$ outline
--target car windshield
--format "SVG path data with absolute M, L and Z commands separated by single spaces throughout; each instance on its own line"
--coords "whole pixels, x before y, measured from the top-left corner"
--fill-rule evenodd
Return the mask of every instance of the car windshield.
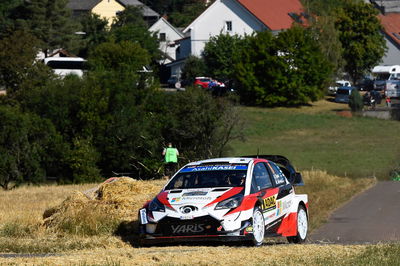
M 388 80 L 390 76 L 390 74 L 388 73 L 379 73 L 376 78 L 376 80 Z
M 166 190 L 175 189 L 204 188 L 215 187 L 233 187 L 244 186 L 246 177 L 246 170 L 218 170 L 216 171 L 182 171 L 175 176 L 169 183 L 166 188 Z
M 337 92 L 337 94 L 348 95 L 350 94 L 350 90 L 346 89 L 338 89 Z

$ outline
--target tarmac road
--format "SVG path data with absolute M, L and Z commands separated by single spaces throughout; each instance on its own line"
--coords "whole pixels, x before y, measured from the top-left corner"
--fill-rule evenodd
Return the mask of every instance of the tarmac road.
M 329 219 L 327 223 L 313 232 L 309 237 L 309 241 L 313 243 L 360 244 L 386 243 L 391 242 L 400 242 L 400 182 L 396 181 L 386 181 L 384 182 L 379 182 L 373 187 L 357 196 L 352 200 L 334 212 Z M 318 214 L 309 214 L 313 216 Z

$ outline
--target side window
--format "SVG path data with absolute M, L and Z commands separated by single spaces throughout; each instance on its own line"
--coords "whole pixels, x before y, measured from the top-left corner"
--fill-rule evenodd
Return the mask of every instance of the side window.
M 272 169 L 273 177 L 275 181 L 276 185 L 281 185 L 286 183 L 286 179 L 283 173 L 277 165 L 271 162 L 269 164 Z
M 268 171 L 266 167 L 263 163 L 259 163 L 254 166 L 252 180 L 251 193 L 253 193 L 265 188 L 272 187 L 272 184 L 270 176 Z

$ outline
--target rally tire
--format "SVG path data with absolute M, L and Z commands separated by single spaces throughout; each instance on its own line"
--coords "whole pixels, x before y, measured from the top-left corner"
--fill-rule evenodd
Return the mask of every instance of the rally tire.
M 254 208 L 252 219 L 252 223 L 253 231 L 251 244 L 254 246 L 260 246 L 263 244 L 265 232 L 265 222 L 263 214 L 260 208 L 256 207 L 257 208 Z
M 308 225 L 308 219 L 306 210 L 304 206 L 300 205 L 298 208 L 296 226 L 297 224 L 297 234 L 298 235 L 294 236 L 287 237 L 288 242 L 297 244 L 304 243 L 307 237 Z

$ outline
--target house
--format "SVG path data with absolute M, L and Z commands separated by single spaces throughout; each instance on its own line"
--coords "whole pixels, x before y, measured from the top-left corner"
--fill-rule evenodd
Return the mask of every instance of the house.
M 171 69 L 171 74 L 179 76 L 183 67 L 186 58 L 190 55 L 201 56 L 204 47 L 211 37 L 216 36 L 222 33 L 242 36 L 251 34 L 254 32 L 268 30 L 275 34 L 283 30 L 289 29 L 294 22 L 300 23 L 304 23 L 306 15 L 300 0 L 217 0 L 212 4 L 206 10 L 189 25 L 183 31 L 186 37 L 176 41 L 178 45 L 176 56 L 177 61 L 168 65 Z
M 128 5 L 135 6 L 142 8 L 143 16 L 144 18 L 150 25 L 159 19 L 159 14 L 147 6 L 140 2 L 136 0 L 69 0 L 67 7 L 71 9 L 73 13 L 73 16 L 77 17 L 83 14 L 92 13 L 98 14 L 99 16 L 108 20 L 110 26 L 117 13 L 123 11 Z
M 176 46 L 174 41 L 180 39 L 184 37 L 183 33 L 176 28 L 172 25 L 162 16 L 158 21 L 153 24 L 149 29 L 149 31 L 157 34 L 159 41 L 159 49 L 163 52 L 164 58 L 160 64 L 166 64 L 176 60 Z
M 382 59 L 382 65 L 396 65 L 400 64 L 400 13 L 388 13 L 386 14 L 380 14 L 379 17 L 383 28 L 383 32 L 388 50 Z

